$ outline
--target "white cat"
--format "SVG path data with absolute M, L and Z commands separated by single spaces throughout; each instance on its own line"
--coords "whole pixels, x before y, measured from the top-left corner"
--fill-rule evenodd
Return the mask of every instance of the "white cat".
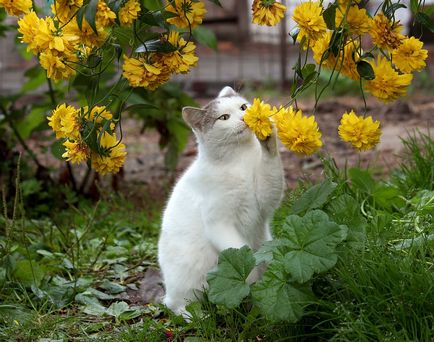
M 217 97 L 202 109 L 190 107 L 185 107 L 182 112 L 184 120 L 189 124 L 196 136 L 198 144 L 198 156 L 177 183 L 169 200 L 163 216 L 162 229 L 158 247 L 158 256 L 166 291 L 164 302 L 173 312 L 188 317 L 185 307 L 188 302 L 196 299 L 195 290 L 202 290 L 207 287 L 206 277 L 208 271 L 217 264 L 219 252 L 231 247 L 238 248 L 247 245 L 255 250 L 265 241 L 271 239 L 269 224 L 274 211 L 281 201 L 284 185 L 282 166 L 276 143 L 275 133 L 265 141 L 259 141 L 243 121 L 244 112 L 249 103 L 229 87 L 224 87 Z M 250 282 L 256 280 L 259 272 L 256 268 L 249 277 Z

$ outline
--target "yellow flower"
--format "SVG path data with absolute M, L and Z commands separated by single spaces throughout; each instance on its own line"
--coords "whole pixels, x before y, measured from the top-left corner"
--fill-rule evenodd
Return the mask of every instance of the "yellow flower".
M 295 111 L 292 106 L 287 109 L 282 111 L 282 113 L 277 115 L 276 122 L 278 136 L 283 145 L 298 155 L 311 155 L 316 152 L 323 145 L 321 139 L 322 135 L 315 120 L 315 116 L 306 117 L 302 114 L 301 110 Z
M 183 38 L 179 36 L 179 32 L 174 31 L 170 31 L 167 37 L 168 42 L 178 49 L 172 53 L 168 53 L 161 56 L 162 63 L 168 67 L 172 71 L 178 73 L 184 73 L 188 72 L 190 68 L 195 66 L 197 64 L 198 58 L 195 54 L 195 50 L 196 46 L 193 42 L 186 42 Z
M 30 51 L 36 54 L 38 52 L 38 48 L 35 41 L 35 37 L 37 33 L 40 19 L 39 19 L 34 11 L 31 11 L 20 19 L 18 22 L 18 31 L 22 34 L 21 38 L 21 42 L 28 44 L 27 51 Z
M 422 48 L 424 43 L 414 37 L 410 37 L 403 40 L 401 45 L 396 49 L 392 50 L 391 57 L 392 55 L 392 61 L 399 70 L 404 73 L 410 73 L 414 71 L 421 71 L 426 65 L 425 61 L 428 56 L 428 51 Z
M 96 16 L 95 18 L 97 26 L 108 27 L 112 25 L 115 21 L 116 19 L 116 15 L 107 5 L 105 1 L 101 0 L 98 2 Z
M 134 20 L 136 20 L 141 10 L 140 4 L 138 0 L 128 0 L 120 9 L 118 14 L 121 25 L 125 26 L 130 25 L 132 24 Z
M 346 76 L 354 80 L 359 80 L 360 76 L 357 70 L 357 66 L 356 62 L 360 59 L 359 56 L 359 42 L 356 40 L 348 40 L 345 45 L 343 51 L 340 55 L 340 59 L 338 68 L 340 68 L 340 72 Z
M 113 116 L 111 112 L 107 110 L 105 106 L 94 106 L 91 110 L 89 114 L 88 109 L 87 105 L 84 107 L 83 107 L 85 115 L 85 119 L 88 121 L 95 121 L 96 123 L 100 123 L 104 120 L 102 119 L 108 120 L 112 120 Z
M 360 10 L 358 6 L 351 6 L 348 10 L 346 17 L 345 27 L 348 27 L 350 34 L 361 35 L 369 32 L 371 25 L 372 20 L 367 14 L 366 9 L 362 8 Z M 336 27 L 340 27 L 343 23 L 344 15 L 346 13 L 347 7 L 338 7 L 336 12 L 336 16 L 335 23 L 336 21 Z
M 381 12 L 373 17 L 371 28 L 369 33 L 370 33 L 373 43 L 377 46 L 383 49 L 390 49 L 388 50 L 396 49 L 401 43 L 404 37 L 401 33 L 402 26 L 399 22 L 392 22 Z
M 96 26 L 97 30 L 97 35 L 93 30 L 87 22 L 87 21 L 83 19 L 81 31 L 79 27 L 76 20 L 71 20 L 63 29 L 64 34 L 67 34 L 71 36 L 76 37 L 77 43 L 78 41 L 80 45 L 76 48 L 82 48 L 83 46 L 88 47 L 99 47 L 106 41 L 108 34 L 104 29 L 104 27 L 98 25 Z
M 318 65 L 322 63 L 322 67 L 329 68 L 331 69 L 337 66 L 336 62 L 336 56 L 329 50 L 328 54 L 326 51 L 329 47 L 332 36 L 332 31 L 327 31 L 324 35 L 315 42 L 311 47 L 313 53 L 313 57 L 315 61 Z
M 322 59 L 322 67 L 330 69 L 335 69 L 351 79 L 358 80 L 359 78 L 356 62 L 359 58 L 359 45 L 358 41 L 350 39 L 346 42 L 344 47 L 339 51 L 339 55 L 335 56 L 329 49 L 327 54 L 326 52 L 329 47 L 332 34 L 329 30 L 325 35 L 317 41 L 315 43 L 312 47 L 313 57 L 316 63 L 320 64 Z
M 89 149 L 87 145 L 83 142 L 81 142 L 66 140 L 62 145 L 66 148 L 66 152 L 62 154 L 62 157 L 66 159 L 66 161 L 70 161 L 74 164 L 78 164 L 82 162 L 87 160 L 89 156 Z
M 72 17 L 83 5 L 83 0 L 55 0 L 51 7 L 52 12 L 60 23 L 65 23 L 69 21 Z
M 107 132 L 104 132 L 101 137 L 100 143 L 101 147 L 105 148 L 106 152 L 102 155 L 92 152 L 91 159 L 92 157 L 92 167 L 98 172 L 103 175 L 110 173 L 116 173 L 123 166 L 127 152 L 125 150 L 125 144 L 118 142 L 114 133 L 112 135 Z
M 67 104 L 61 104 L 56 107 L 52 112 L 50 117 L 46 117 L 49 121 L 48 125 L 52 128 L 56 135 L 56 139 L 64 138 L 68 137 L 67 133 L 72 135 L 70 137 L 76 137 L 76 134 L 71 134 L 75 128 L 77 130 L 80 128 L 78 123 L 77 114 L 77 110 L 75 107 L 66 105 Z
M 280 3 L 273 0 L 254 0 L 252 6 L 252 22 L 259 25 L 274 26 L 280 22 L 284 16 L 287 7 Z
M 129 58 L 126 56 L 124 56 L 125 61 L 123 65 L 123 75 L 129 82 L 132 87 L 143 87 L 150 90 L 154 90 L 169 79 L 170 73 L 164 70 L 165 66 L 161 64 L 160 60 L 150 65 L 143 57 L 133 58 Z
M 14 16 L 19 16 L 22 14 L 28 13 L 32 7 L 32 0 L 0 0 L 0 7 L 3 7 L 9 15 Z
M 376 64 L 371 62 L 375 75 L 375 79 L 366 82 L 365 87 L 371 94 L 384 102 L 390 102 L 395 100 L 400 97 L 405 95 L 407 87 L 412 81 L 412 74 L 403 74 L 401 75 L 393 69 L 389 61 L 383 57 L 379 57 Z
M 296 6 L 293 13 L 293 19 L 298 25 L 300 30 L 296 39 L 301 42 L 304 37 L 309 41 L 308 45 L 311 46 L 314 42 L 323 37 L 326 32 L 326 25 L 322 15 L 323 8 L 319 2 L 307 1 L 309 2 L 303 2 Z
M 343 141 L 351 143 L 353 147 L 360 151 L 364 151 L 372 149 L 379 143 L 381 135 L 380 121 L 373 121 L 372 116 L 365 118 L 361 116 L 357 116 L 353 110 L 349 113 L 345 112 L 342 117 L 338 130 L 339 135 Z
M 246 124 L 255 134 L 260 140 L 264 140 L 271 135 L 272 131 L 272 123 L 270 119 L 275 112 L 275 110 L 272 110 L 270 105 L 263 102 L 259 99 L 255 98 L 252 105 L 246 109 L 243 119 Z
M 193 28 L 201 24 L 203 19 L 206 12 L 205 6 L 202 1 L 182 0 L 175 0 L 167 4 L 166 12 L 167 11 L 176 15 L 176 16 L 166 19 L 167 22 L 176 26 L 179 28 Z
M 64 54 L 60 54 L 54 50 L 46 50 L 39 55 L 39 60 L 41 65 L 47 72 L 47 77 L 56 81 L 63 80 L 67 80 L 77 72 L 66 62 L 73 62 L 77 60 L 71 54 L 69 61 Z

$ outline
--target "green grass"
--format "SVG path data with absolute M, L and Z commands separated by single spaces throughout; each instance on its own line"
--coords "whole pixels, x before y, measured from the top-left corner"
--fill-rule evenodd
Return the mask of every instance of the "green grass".
M 156 265 L 156 246 L 159 230 L 161 207 L 149 205 L 144 211 L 118 195 L 110 195 L 95 203 L 76 197 L 67 190 L 62 196 L 67 199 L 67 205 L 45 214 L 39 210 L 34 219 L 30 219 L 31 211 L 25 210 L 26 197 L 9 198 L 8 219 L 0 215 L 0 341 L 33 341 L 43 338 L 62 340 L 139 341 L 294 341 L 432 341 L 434 337 L 434 251 L 434 193 L 431 180 L 434 164 L 434 143 L 429 136 L 420 133 L 403 141 L 406 150 L 403 163 L 390 180 L 380 181 L 374 180 L 369 170 L 338 170 L 331 159 L 324 158 L 325 177 L 336 182 L 337 186 L 322 208 L 331 215 L 330 203 L 343 194 L 351 196 L 366 223 L 363 245 L 341 248 L 338 263 L 330 271 L 313 277 L 312 288 L 316 298 L 306 309 L 303 318 L 295 323 L 268 321 L 252 303 L 249 297 L 235 310 L 212 304 L 207 298 L 191 305 L 192 322 L 187 323 L 160 305 L 139 306 L 128 302 L 124 295 L 128 287 L 138 286 L 147 267 Z M 299 188 L 289 193 L 276 213 L 273 223 L 274 233 L 277 237 L 281 234 L 281 226 L 296 201 L 310 188 L 311 184 L 300 184 Z

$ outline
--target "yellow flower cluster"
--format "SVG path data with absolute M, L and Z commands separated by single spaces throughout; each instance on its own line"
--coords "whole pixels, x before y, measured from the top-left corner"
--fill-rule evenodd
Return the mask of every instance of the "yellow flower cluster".
M 402 26 L 398 21 L 394 21 L 381 12 L 377 13 L 372 19 L 360 1 L 339 0 L 337 3 L 335 21 L 336 31 L 328 30 L 323 16 L 325 12 L 321 1 L 303 1 L 295 7 L 293 18 L 299 29 L 297 39 L 302 45 L 302 49 L 311 48 L 315 62 L 324 68 L 333 69 L 354 80 L 359 80 L 368 74 L 360 75 L 357 67 L 359 63 L 369 62 L 375 74 L 375 78 L 363 81 L 363 88 L 383 102 L 389 102 L 405 95 L 408 87 L 412 80 L 412 72 L 422 70 L 426 65 L 425 61 L 428 55 L 427 50 L 423 49 L 423 43 L 415 37 L 407 37 L 401 34 Z M 360 44 L 363 35 L 369 35 L 373 45 L 365 56 Z M 377 61 L 368 59 L 378 52 Z M 336 34 L 337 29 L 340 33 Z M 362 72 L 365 68 L 361 68 Z
M 23 14 L 28 13 L 32 6 L 32 1 L 30 0 L 0 0 L 0 7 L 3 7 L 9 15 L 15 16 L 19 16 Z
M 143 87 L 150 90 L 154 90 L 170 79 L 171 74 L 176 73 L 185 73 L 197 64 L 198 58 L 195 54 L 196 45 L 192 42 L 187 42 L 180 36 L 179 32 L 171 31 L 167 34 L 162 36 L 160 40 L 169 42 L 175 51 L 167 53 L 150 53 L 145 56 L 131 57 L 124 56 L 123 75 L 129 82 L 132 87 Z
M 281 107 L 278 109 L 267 104 L 258 99 L 254 99 L 252 106 L 248 107 L 245 112 L 243 119 L 246 124 L 255 134 L 260 140 L 264 140 L 271 135 L 275 123 L 277 130 L 277 134 L 282 144 L 295 153 L 299 155 L 310 155 L 318 151 L 322 144 L 320 132 L 314 116 L 307 117 L 302 114 L 301 110 L 295 111 L 292 106 L 288 108 Z
M 98 172 L 103 175 L 118 172 L 120 168 L 124 164 L 126 155 L 125 149 L 125 145 L 118 141 L 114 132 L 115 124 L 112 122 L 113 116 L 104 106 L 95 106 L 89 111 L 88 106 L 78 109 L 73 106 L 61 104 L 54 110 L 48 118 L 48 124 L 54 131 L 57 139 L 64 139 L 63 145 L 65 148 L 65 153 L 61 156 L 74 164 L 85 162 L 90 158 L 92 167 Z M 97 149 L 91 149 L 87 141 L 92 135 L 99 143 Z M 107 130 L 102 130 L 108 120 L 109 123 Z
M 366 118 L 361 116 L 357 116 L 355 112 L 351 111 L 350 113 L 345 112 L 342 117 L 338 130 L 339 135 L 343 141 L 351 143 L 353 147 L 360 151 L 364 151 L 372 149 L 379 143 L 381 135 L 380 121 L 374 121 L 370 115 Z
M 277 25 L 283 18 L 286 10 L 286 6 L 274 0 L 254 0 L 252 6 L 252 23 L 259 24 L 257 25 L 273 26 Z

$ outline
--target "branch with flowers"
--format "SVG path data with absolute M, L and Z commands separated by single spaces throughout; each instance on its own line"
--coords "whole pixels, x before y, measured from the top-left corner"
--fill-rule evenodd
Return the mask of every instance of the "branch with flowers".
M 86 163 L 100 174 L 117 173 L 125 161 L 126 155 L 125 146 L 122 142 L 121 119 L 128 99 L 135 89 L 141 89 L 152 92 L 164 84 L 175 74 L 187 73 L 197 64 L 198 58 L 195 53 L 196 45 L 192 40 L 195 28 L 200 25 L 206 12 L 204 3 L 200 1 L 188 1 L 180 0 L 164 2 L 129 0 L 55 0 L 51 7 L 51 15 L 43 17 L 40 10 L 29 0 L 12 1 L 1 0 L 0 5 L 9 15 L 18 17 L 18 36 L 22 43 L 27 44 L 27 51 L 36 56 L 41 67 L 45 70 L 47 78 L 57 84 L 63 81 L 68 81 L 70 85 L 77 83 L 85 84 L 85 103 L 59 103 L 48 117 L 49 125 L 62 143 L 64 150 L 62 155 L 65 160 L 75 164 Z M 102 81 L 113 76 L 117 78 L 109 89 L 100 89 Z
M 206 11 L 203 1 L 193 0 L 149 1 L 127 0 L 54 0 L 50 16 L 42 17 L 30 0 L 0 0 L 0 5 L 10 15 L 20 17 L 18 24 L 19 38 L 36 57 L 50 80 L 76 82 L 78 78 L 87 85 L 85 104 L 59 103 L 49 117 L 49 124 L 64 147 L 63 157 L 75 165 L 84 162 L 101 174 L 118 172 L 126 157 L 125 145 L 121 141 L 122 137 L 121 122 L 125 104 L 133 90 L 140 88 L 152 92 L 168 81 L 172 75 L 189 72 L 198 62 L 193 41 L 194 30 L 202 23 Z M 252 23 L 260 25 L 275 26 L 287 15 L 291 15 L 296 25 L 290 33 L 300 52 L 295 66 L 290 95 L 286 105 L 276 109 L 256 98 L 246 112 L 245 121 L 259 139 L 266 139 L 271 133 L 273 124 L 277 127 L 278 136 L 285 147 L 299 155 L 311 155 L 322 147 L 321 135 L 314 115 L 319 101 L 326 88 L 340 77 L 350 78 L 359 88 L 364 100 L 366 92 L 386 103 L 404 96 L 413 78 L 412 73 L 423 70 L 428 53 L 419 39 L 401 34 L 403 27 L 394 14 L 406 5 L 386 0 L 370 13 L 368 6 L 370 1 L 352 0 L 337 0 L 325 7 L 322 1 L 302 1 L 290 14 L 282 3 L 272 0 L 254 0 L 252 6 Z M 380 140 L 381 124 L 365 112 L 360 115 L 351 110 L 342 115 L 338 130 L 340 138 L 361 151 L 373 149 Z M 434 25 L 430 19 L 431 9 L 426 9 L 423 1 L 411 0 L 410 7 L 417 21 L 434 32 Z M 307 88 L 315 88 L 315 105 L 311 116 L 307 116 L 298 108 L 297 99 Z M 111 89 L 102 94 L 98 85 L 115 64 L 117 78 Z M 330 78 L 325 86 L 321 86 L 319 80 L 322 70 L 329 70 Z
M 372 14 L 368 9 L 369 1 L 338 0 L 324 7 L 322 1 L 304 1 L 297 5 L 291 15 L 297 26 L 289 33 L 299 45 L 299 56 L 296 64 L 289 102 L 278 109 L 255 99 L 253 105 L 246 112 L 245 121 L 260 139 L 264 139 L 271 134 L 271 125 L 276 125 L 279 139 L 289 150 L 301 155 L 310 155 L 322 148 L 321 135 L 314 116 L 305 116 L 297 106 L 297 97 L 310 87 L 315 87 L 315 103 L 314 112 L 325 89 L 340 77 L 346 77 L 357 82 L 360 88 L 361 96 L 365 99 L 365 91 L 385 103 L 392 102 L 405 95 L 413 77 L 412 73 L 425 69 L 428 51 L 423 48 L 423 43 L 415 37 L 409 37 L 402 34 L 403 25 L 395 18 L 395 11 L 407 7 L 399 2 L 383 1 Z M 372 149 L 380 142 L 381 132 L 380 123 L 367 114 L 365 101 L 365 113 L 358 115 L 353 111 L 343 113 L 338 130 L 340 138 L 361 152 Z M 269 0 L 254 0 L 252 7 L 252 22 L 261 25 L 274 26 L 283 19 L 287 8 L 277 1 Z M 416 20 L 434 33 L 434 25 L 429 16 L 433 8 L 424 9 L 424 1 L 410 1 L 411 10 L 415 15 Z M 318 80 L 323 69 L 331 70 L 331 77 L 321 90 Z M 316 64 L 308 63 L 309 54 Z

